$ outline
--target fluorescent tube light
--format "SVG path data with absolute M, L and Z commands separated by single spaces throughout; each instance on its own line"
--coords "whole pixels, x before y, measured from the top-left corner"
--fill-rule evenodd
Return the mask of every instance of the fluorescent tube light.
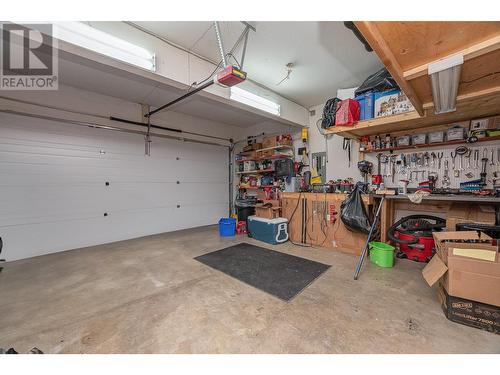
M 459 54 L 428 64 L 428 73 L 430 77 L 435 111 L 436 114 L 451 112 L 456 111 L 456 101 L 458 90 L 462 65 L 464 60 L 463 55 Z
M 230 98 L 231 99 L 264 111 L 275 115 L 280 116 L 280 105 L 269 100 L 235 86 L 231 87 Z
M 54 22 L 54 37 L 59 39 L 113 58 L 148 70 L 155 71 L 155 54 L 141 47 L 92 27 L 80 22 Z

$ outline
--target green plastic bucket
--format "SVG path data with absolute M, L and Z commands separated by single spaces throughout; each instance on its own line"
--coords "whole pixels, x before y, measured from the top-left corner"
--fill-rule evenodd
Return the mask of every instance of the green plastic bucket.
M 379 266 L 388 268 L 393 267 L 394 263 L 394 252 L 395 248 L 392 246 L 385 243 L 373 241 L 369 243 L 369 247 L 370 251 L 369 256 L 371 262 Z

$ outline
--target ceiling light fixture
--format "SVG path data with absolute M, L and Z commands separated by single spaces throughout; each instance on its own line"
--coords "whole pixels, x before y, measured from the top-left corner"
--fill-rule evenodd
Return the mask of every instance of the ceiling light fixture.
M 452 112 L 456 110 L 456 101 L 460 79 L 461 69 L 464 59 L 462 54 L 459 54 L 428 64 L 428 73 L 430 77 L 433 97 L 433 101 L 436 115 L 437 114 Z
M 231 99 L 250 106 L 275 115 L 280 116 L 280 105 L 262 97 L 242 89 L 238 87 L 231 87 L 230 98 Z
M 148 70 L 155 71 L 155 54 L 139 46 L 133 44 L 97 29 L 81 22 L 54 22 L 54 37 L 59 39 L 113 58 Z

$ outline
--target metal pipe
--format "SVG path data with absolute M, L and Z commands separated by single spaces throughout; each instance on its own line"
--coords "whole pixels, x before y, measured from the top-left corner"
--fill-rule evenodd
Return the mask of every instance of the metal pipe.
M 128 129 L 105 125 L 89 122 L 65 119 L 58 118 L 50 116 L 38 115 L 33 114 L 24 112 L 9 110 L 0 109 L 0 113 L 4 113 L 27 117 L 40 119 L 87 127 L 120 132 L 132 134 L 136 134 L 144 136 L 147 134 L 146 132 L 132 129 Z M 194 143 L 211 145 L 223 147 L 230 147 L 230 145 L 225 145 L 217 143 L 198 140 L 188 139 L 181 137 L 177 137 L 159 133 L 150 133 L 150 136 L 161 138 L 170 139 L 186 142 Z
M 214 83 L 213 79 L 200 86 L 175 99 L 160 107 L 146 114 L 145 117 L 149 117 L 154 114 L 179 102 L 196 93 L 214 84 Z
M 368 251 L 369 243 L 371 240 L 371 238 L 375 229 L 377 225 L 381 209 L 383 205 L 385 200 L 385 196 L 383 196 L 380 201 L 379 205 L 376 212 L 374 220 L 371 227 L 364 246 L 363 250 L 356 268 L 354 276 L 354 280 L 357 280 L 359 276 L 360 271 Z
M 248 40 L 249 32 L 248 29 L 245 35 L 244 43 L 242 51 L 241 64 L 240 68 L 243 69 L 245 58 L 247 46 Z
M 209 135 L 199 133 L 191 132 L 173 128 L 165 127 L 158 125 L 150 124 L 151 128 L 168 131 L 179 133 L 192 135 L 221 140 L 228 141 L 230 141 L 230 138 L 226 138 Z M 113 116 L 110 116 L 109 119 L 113 121 L 123 122 L 124 123 L 142 126 L 144 128 L 145 124 L 141 122 L 125 119 Z
M 227 65 L 226 55 L 224 49 L 222 38 L 220 32 L 219 23 L 218 21 L 214 21 L 215 32 L 221 56 L 221 59 L 225 68 Z

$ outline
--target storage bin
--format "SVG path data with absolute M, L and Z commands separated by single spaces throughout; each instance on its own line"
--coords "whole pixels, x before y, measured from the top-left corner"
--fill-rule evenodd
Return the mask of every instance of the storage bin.
M 219 233 L 221 237 L 227 237 L 234 236 L 236 231 L 236 219 L 234 218 L 221 218 L 219 221 Z
M 436 131 L 438 132 L 433 132 L 429 133 L 428 137 L 429 139 L 429 143 L 439 143 L 444 141 L 444 132 L 442 131 Z
M 427 134 L 423 133 L 422 134 L 418 134 L 412 135 L 411 139 L 411 143 L 414 145 L 422 145 L 426 144 L 427 140 Z
M 277 244 L 285 242 L 288 240 L 288 220 L 284 218 L 267 219 L 254 216 L 250 216 L 248 219 L 248 229 L 250 236 L 258 240 L 271 244 Z
M 457 125 L 447 130 L 446 134 L 446 138 L 448 141 L 457 140 L 463 140 L 464 138 L 465 132 L 465 128 L 459 125 Z
M 355 100 L 359 102 L 360 112 L 360 120 L 364 120 L 373 118 L 374 116 L 374 94 L 373 92 L 369 92 L 355 97 Z
M 396 141 L 398 147 L 399 146 L 409 146 L 410 144 L 410 137 L 409 135 L 405 135 L 405 136 L 398 137 Z

